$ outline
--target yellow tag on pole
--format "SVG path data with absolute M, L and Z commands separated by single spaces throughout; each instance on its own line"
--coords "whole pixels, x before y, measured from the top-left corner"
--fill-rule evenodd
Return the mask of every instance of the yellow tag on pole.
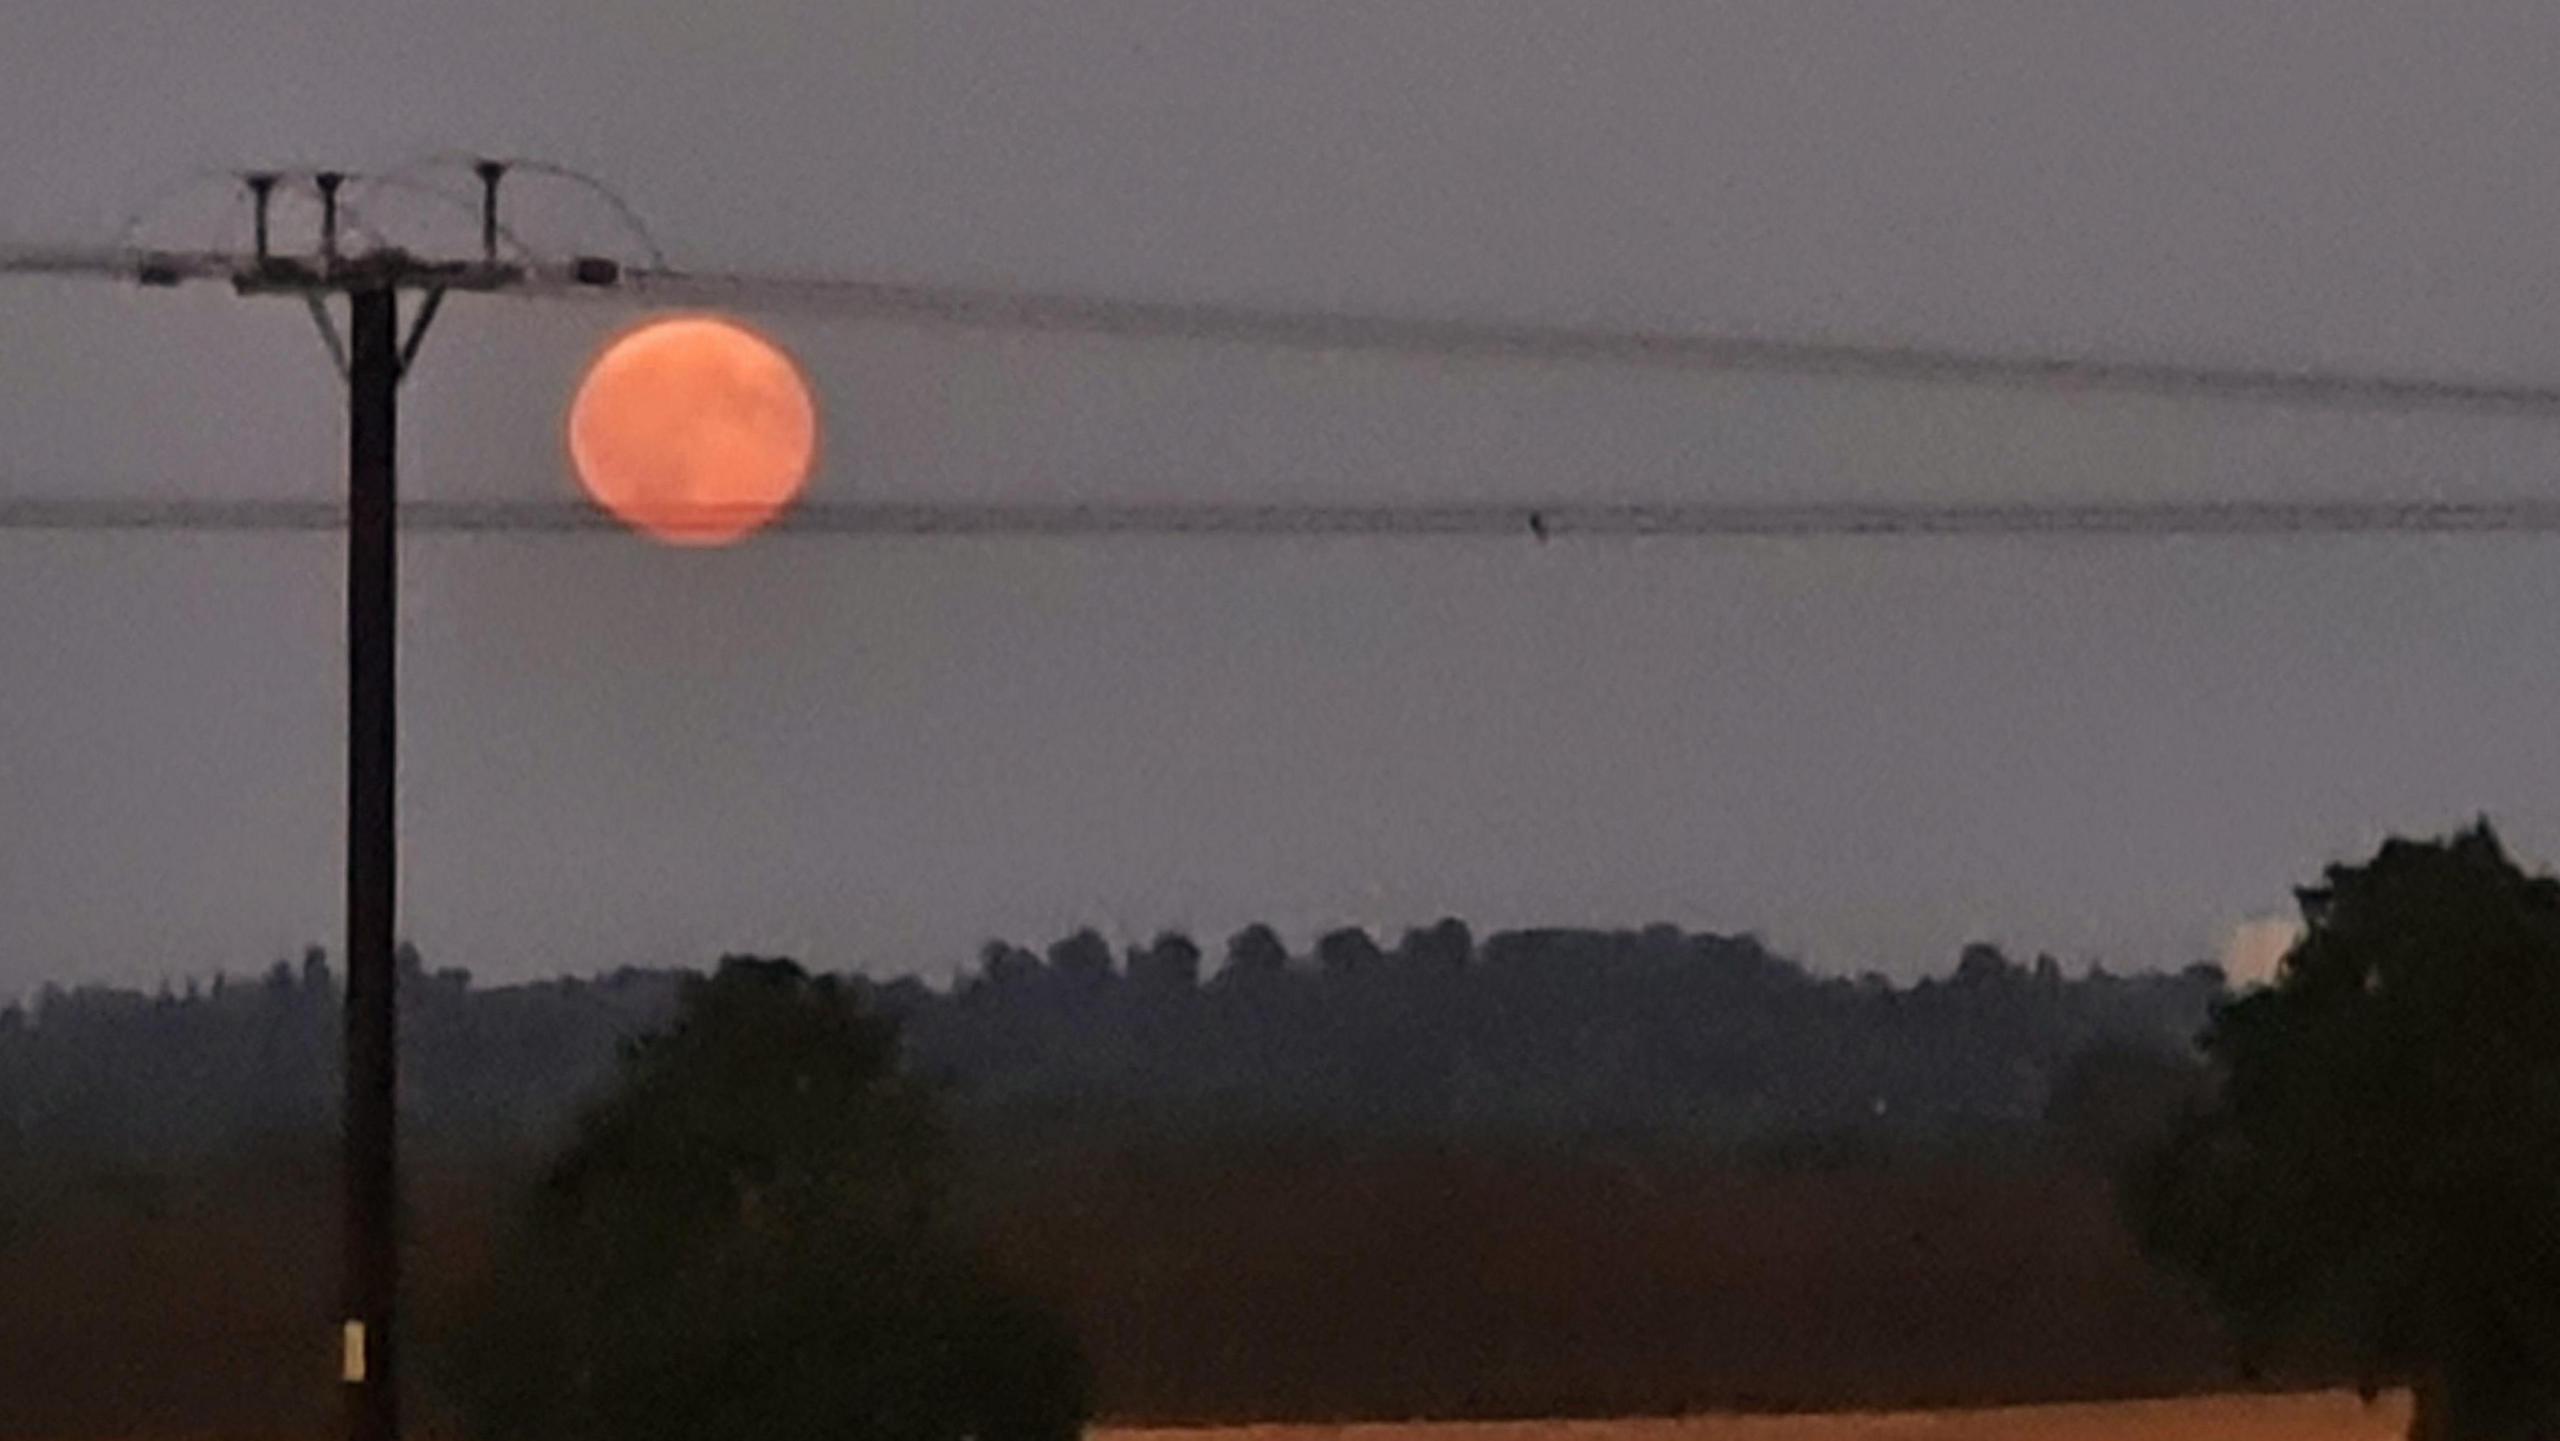
M 366 1325 L 358 1319 L 345 1322 L 342 1331 L 342 1377 L 346 1384 L 363 1384 L 368 1374 L 368 1354 Z

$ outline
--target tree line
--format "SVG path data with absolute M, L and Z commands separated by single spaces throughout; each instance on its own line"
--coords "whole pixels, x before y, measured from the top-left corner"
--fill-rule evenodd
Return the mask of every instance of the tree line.
M 911 1067 L 945 1088 L 964 1123 L 1059 1122 L 1199 1134 L 1270 1130 L 1372 1138 L 1507 1139 L 1636 1137 L 1726 1148 L 1840 1142 L 1925 1145 L 2036 1129 L 2091 1056 L 2182 1064 L 2225 979 L 2209 964 L 2171 973 L 2067 975 L 2051 956 L 2020 964 L 1986 943 L 1966 947 L 1949 973 L 1912 982 L 1816 975 L 1745 934 L 1535 928 L 1478 936 L 1450 918 L 1383 944 L 1363 929 L 1336 929 L 1295 954 L 1269 926 L 1248 926 L 1227 939 L 1220 965 L 1181 932 L 1121 949 L 1088 928 L 1038 949 L 997 941 L 951 984 L 847 979 L 903 1027 Z M 317 949 L 260 977 L 173 988 L 50 987 L 0 1014 L 0 1146 L 144 1164 L 219 1154 L 262 1139 L 325 1134 L 335 1116 L 340 983 Z M 488 987 L 403 949 L 402 1024 L 406 1122 L 423 1142 L 468 1148 L 544 1146 L 611 1070 L 621 1048 L 672 1015 L 685 972 L 625 969 L 590 978 Z

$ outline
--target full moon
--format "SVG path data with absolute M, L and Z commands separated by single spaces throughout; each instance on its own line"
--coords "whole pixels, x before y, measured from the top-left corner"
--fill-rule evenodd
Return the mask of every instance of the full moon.
M 570 407 L 567 429 L 570 454 L 581 483 L 596 503 L 628 525 L 658 540 L 676 545 L 715 546 L 736 542 L 768 524 L 794 500 L 808 479 L 817 445 L 817 417 L 810 391 L 796 364 L 778 346 L 739 324 L 717 317 L 685 316 L 650 321 L 612 341 L 589 368 Z

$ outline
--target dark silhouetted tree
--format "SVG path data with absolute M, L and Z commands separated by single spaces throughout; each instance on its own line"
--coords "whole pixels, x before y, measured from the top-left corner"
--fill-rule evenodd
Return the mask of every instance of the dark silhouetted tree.
M 1227 943 L 1225 963 L 1220 980 L 1254 981 L 1277 977 L 1286 971 L 1289 959 L 1287 950 L 1276 933 L 1267 925 L 1256 923 L 1234 933 Z
M 1962 947 L 1953 980 L 1957 986 L 1971 988 L 2003 985 L 2019 979 L 2021 972 L 1996 944 L 1976 942 Z
M 1344 927 L 1327 932 L 1318 941 L 1316 954 L 1320 971 L 1328 977 L 1349 978 L 1372 974 L 1380 970 L 1385 954 L 1364 928 Z
M 304 992 L 311 997 L 324 998 L 335 995 L 335 985 L 324 949 L 313 947 L 305 949 L 301 967 L 301 979 Z M 403 945 L 400 949 L 403 977 L 409 973 L 407 961 L 415 955 L 414 950 Z
M 1114 978 L 1114 953 L 1108 941 L 1095 930 L 1085 927 L 1055 942 L 1047 950 L 1050 973 L 1072 994 L 1090 995 L 1107 988 Z
M 1405 970 L 1416 975 L 1454 976 L 1464 972 L 1473 962 L 1475 949 L 1473 934 L 1467 923 L 1454 917 L 1446 917 L 1427 928 L 1408 929 L 1400 940 L 1397 957 Z
M 2202 1040 L 2219 1077 L 2217 1093 L 2134 1179 L 2127 1200 L 2146 1247 L 2197 1277 L 2255 1356 L 2322 1355 L 2354 1363 L 2369 1387 L 2405 1378 L 2418 1395 L 2411 1436 L 2422 1441 L 2513 1441 L 2560 1436 L 2560 882 L 2521 873 L 2485 822 L 2440 842 L 2389 841 L 2366 865 L 2330 867 L 2323 886 L 2299 892 L 2306 932 L 2271 981 L 2220 1007 Z
M 899 1072 L 896 1027 L 834 978 L 812 978 L 788 962 L 730 958 L 714 977 L 686 983 L 672 1028 L 628 1048 L 614 1089 L 580 1116 L 574 1138 L 529 1199 L 476 1310 L 443 1358 L 449 1390 L 469 1434 L 495 1441 L 686 1441 L 726 1435 L 797 1441 L 859 1436 L 901 1441 L 1074 1441 L 1086 1416 L 1088 1383 L 1078 1348 L 1057 1323 L 994 1284 L 946 1227 L 940 1127 L 930 1095 Z
M 1131 984 L 1151 994 L 1183 993 L 1196 989 L 1200 978 L 1202 954 L 1197 944 L 1187 935 L 1177 932 L 1165 932 L 1147 946 L 1132 949 L 1126 970 Z
M 2049 954 L 2039 953 L 2032 966 L 2031 977 L 2040 994 L 2057 994 L 2064 988 L 2065 981 L 2059 961 Z
M 1036 984 L 1045 972 L 1040 958 L 1028 950 L 1003 941 L 989 941 L 980 949 L 978 979 L 981 984 L 999 988 L 1025 988 Z

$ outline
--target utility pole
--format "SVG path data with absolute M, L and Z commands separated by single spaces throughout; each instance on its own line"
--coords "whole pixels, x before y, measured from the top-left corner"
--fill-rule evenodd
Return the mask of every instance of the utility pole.
M 387 283 L 349 291 L 349 522 L 347 560 L 348 717 L 343 1109 L 345 1210 L 343 1381 L 348 1389 L 350 1441 L 395 1441 L 399 1433 L 396 1311 L 399 1271 L 397 1138 L 396 808 L 397 395 L 401 374 L 397 285 Z
M 398 394 L 448 292 L 590 293 L 622 287 L 632 274 L 614 259 L 581 254 L 559 264 L 502 257 L 498 197 L 509 163 L 483 159 L 470 167 L 479 184 L 478 255 L 435 259 L 379 245 L 354 254 L 341 247 L 342 192 L 354 178 L 343 172 L 254 172 L 240 176 L 253 210 L 251 252 L 137 250 L 0 252 L 0 274 L 120 280 L 161 288 L 196 280 L 226 283 L 242 296 L 294 296 L 308 309 L 348 389 L 347 604 L 347 752 L 342 1130 L 343 1198 L 342 1311 L 338 1356 L 348 1441 L 399 1441 L 400 1179 L 397 1124 L 397 732 Z M 321 207 L 315 246 L 305 253 L 277 251 L 271 205 L 280 192 L 315 194 Z M 404 292 L 422 297 L 404 336 L 400 309 Z M 332 299 L 347 300 L 343 338 L 331 313 Z
M 631 274 L 614 259 L 580 254 L 561 264 L 501 258 L 498 197 L 509 163 L 483 159 L 470 167 L 479 184 L 478 255 L 432 259 L 385 246 L 350 254 L 341 246 L 343 172 L 255 172 L 240 176 L 253 210 L 250 253 L 137 250 L 0 252 L 0 273 L 121 280 L 162 288 L 196 280 L 226 283 L 242 296 L 293 296 L 306 306 L 348 391 L 347 752 L 342 1128 L 343 1200 L 342 1311 L 338 1356 L 348 1441 L 399 1441 L 400 1178 L 397 1125 L 397 732 L 398 394 L 448 292 L 590 293 L 622 287 Z M 306 253 L 276 251 L 271 203 L 280 191 L 315 194 L 321 207 L 315 247 Z M 422 297 L 404 336 L 400 312 L 404 292 Z M 347 300 L 343 339 L 330 310 L 333 297 Z
M 267 248 L 270 177 L 252 177 L 259 249 L 238 282 L 242 292 L 294 293 L 305 299 L 342 369 L 348 398 L 347 730 L 342 1138 L 343 1210 L 341 1376 L 349 1441 L 397 1441 L 400 1431 L 398 1296 L 400 1279 L 396 932 L 397 900 L 397 405 L 400 384 L 447 287 L 496 288 L 504 279 L 486 254 L 480 270 L 421 262 L 392 251 L 342 258 L 338 243 L 339 174 L 314 176 L 324 205 L 318 262 L 277 259 Z M 423 289 L 429 297 L 405 343 L 398 325 L 402 289 Z M 333 292 L 347 297 L 346 340 L 337 343 L 325 303 Z M 484 191 L 484 208 L 494 216 L 496 179 Z
M 447 292 L 515 289 L 537 278 L 538 268 L 499 259 L 498 190 L 507 166 L 485 161 L 474 168 L 481 184 L 480 255 L 465 259 L 428 259 L 388 247 L 347 254 L 340 244 L 342 172 L 242 176 L 254 209 L 251 253 L 73 253 L 31 257 L 0 268 L 29 273 L 118 277 L 166 287 L 190 280 L 225 280 L 242 296 L 293 295 L 308 308 L 348 391 L 347 609 L 347 752 L 342 1126 L 343 1188 L 342 1317 L 338 1364 L 349 1441 L 396 1441 L 400 1434 L 398 1297 L 400 1280 L 397 1023 L 397 564 L 398 558 L 397 417 L 399 389 Z M 271 200 L 288 178 L 317 194 L 321 209 L 316 249 L 302 255 L 272 249 Z M 610 261 L 583 257 L 559 283 L 590 287 L 617 284 L 620 268 Z M 403 292 L 423 296 L 405 337 L 400 326 Z M 346 328 L 342 339 L 329 303 L 346 299 Z
M 249 268 L 234 277 L 242 293 L 291 293 L 304 298 L 341 368 L 348 397 L 347 672 L 348 736 L 346 810 L 343 1060 L 343 1223 L 341 1367 L 349 1441 L 397 1441 L 400 1431 L 398 1298 L 400 1277 L 397 1022 L 397 420 L 399 388 L 448 289 L 496 290 L 521 281 L 523 272 L 496 259 L 497 194 L 504 167 L 485 163 L 478 170 L 482 183 L 482 255 L 475 261 L 435 262 L 384 249 L 351 258 L 340 254 L 338 200 L 344 176 L 326 171 L 313 177 L 323 205 L 317 261 L 276 257 L 267 246 L 273 176 L 250 177 L 258 245 Z M 425 299 L 405 341 L 399 328 L 402 290 L 421 290 Z M 331 293 L 347 297 L 347 338 L 340 344 L 326 309 Z

